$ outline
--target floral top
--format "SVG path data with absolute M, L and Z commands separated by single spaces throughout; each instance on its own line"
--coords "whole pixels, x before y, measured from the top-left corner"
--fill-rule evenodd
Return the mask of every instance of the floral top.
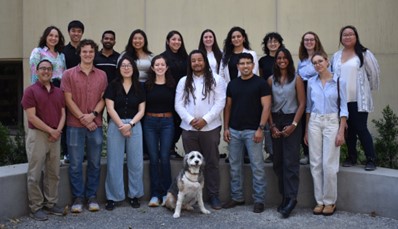
M 61 79 L 63 73 L 66 68 L 65 57 L 63 53 L 58 53 L 57 51 L 57 55 L 55 58 L 53 55 L 48 48 L 49 47 L 44 47 L 42 48 L 38 47 L 34 49 L 33 50 L 30 56 L 30 60 L 31 78 L 32 84 L 34 84 L 38 79 L 38 77 L 36 71 L 36 67 L 40 60 L 45 59 L 49 59 L 53 66 L 53 74 L 52 79 Z

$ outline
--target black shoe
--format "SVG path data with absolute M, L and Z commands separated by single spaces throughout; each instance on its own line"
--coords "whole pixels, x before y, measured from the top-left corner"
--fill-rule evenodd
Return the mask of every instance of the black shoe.
M 297 203 L 297 200 L 295 199 L 290 199 L 284 208 L 281 209 L 280 213 L 282 214 L 283 218 L 288 218 L 290 214 L 295 207 Z
M 214 196 L 212 197 L 210 197 L 209 202 L 211 207 L 216 210 L 220 210 L 222 208 L 221 203 L 218 197 Z
M 112 211 L 115 207 L 115 202 L 112 200 L 108 200 L 106 204 L 105 205 L 105 209 L 109 211 Z
M 231 199 L 231 200 L 226 203 L 225 202 L 222 206 L 222 208 L 226 209 L 233 208 L 239 205 L 243 205 L 246 203 L 243 201 L 236 201 Z
M 253 208 L 253 212 L 256 213 L 260 213 L 264 211 L 264 204 L 262 203 L 255 203 Z
M 343 164 L 342 166 L 345 167 L 351 167 L 355 165 L 357 163 L 355 163 L 350 159 L 346 159 L 346 160 Z
M 373 160 L 368 160 L 365 166 L 365 170 L 368 171 L 372 171 L 376 170 L 376 166 Z
M 132 208 L 139 208 L 140 206 L 140 204 L 138 198 L 134 198 L 130 199 L 130 204 Z
M 220 153 L 219 158 L 226 158 L 227 155 L 225 154 L 221 154 Z
M 283 197 L 281 204 L 277 207 L 277 212 L 281 213 L 281 211 L 287 204 L 290 200 L 290 198 Z

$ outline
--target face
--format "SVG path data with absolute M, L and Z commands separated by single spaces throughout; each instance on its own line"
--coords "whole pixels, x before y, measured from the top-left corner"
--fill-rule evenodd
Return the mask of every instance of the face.
M 54 47 L 58 44 L 59 40 L 59 35 L 57 30 L 56 29 L 52 29 L 48 35 L 47 34 L 46 41 L 46 46 L 49 47 Z
M 236 31 L 234 32 L 233 32 L 231 37 L 231 41 L 234 46 L 235 47 L 239 47 L 243 46 L 243 44 L 245 40 L 245 39 L 241 33 L 242 32 Z
M 95 51 L 93 47 L 90 46 L 92 45 L 86 45 L 82 47 L 81 48 L 80 54 L 81 60 L 81 62 L 85 64 L 92 64 L 95 56 Z
M 289 61 L 285 53 L 283 52 L 279 52 L 276 58 L 276 63 L 280 69 L 286 69 L 288 67 L 289 63 Z
M 157 59 L 154 63 L 152 67 L 151 67 L 153 71 L 154 71 L 156 75 L 165 75 L 166 71 L 167 71 L 168 67 L 166 63 L 165 59 L 161 58 L 159 59 Z
M 127 78 L 132 77 L 133 72 L 133 68 L 132 65 L 129 60 L 125 59 L 124 59 L 121 64 L 120 68 L 120 72 L 123 78 Z
M 315 36 L 312 34 L 306 34 L 304 37 L 303 42 L 304 40 L 304 47 L 305 47 L 307 51 L 313 51 L 315 49 L 316 39 L 315 41 Z
M 45 61 L 41 63 L 40 64 L 38 68 L 37 73 L 39 81 L 43 83 L 47 83 L 51 81 L 53 70 L 52 66 L 49 62 Z
M 71 28 L 69 31 L 70 40 L 75 43 L 80 42 L 80 41 L 82 37 L 83 33 L 82 29 L 78 28 Z
M 345 30 L 344 28 L 342 35 L 341 40 L 344 47 L 351 47 L 355 46 L 357 39 L 355 35 L 355 31 L 350 28 L 346 28 Z
M 275 52 L 279 49 L 280 45 L 279 41 L 274 38 L 272 38 L 268 40 L 267 44 L 267 48 L 268 48 L 270 52 Z
M 133 36 L 132 41 L 132 45 L 134 48 L 135 49 L 141 49 L 143 48 L 145 43 L 145 39 L 143 35 L 139 33 L 137 33 Z
M 197 151 L 193 151 L 185 155 L 184 159 L 184 163 L 189 167 L 199 167 L 201 166 L 203 162 L 203 158 L 202 154 L 201 154 Z
M 245 58 L 241 58 L 238 63 L 238 69 L 241 73 L 241 77 L 247 77 L 252 75 L 254 73 L 252 73 L 254 66 L 253 60 Z
M 327 70 L 328 64 L 329 64 L 328 60 L 323 57 L 319 55 L 317 55 L 312 58 L 312 62 L 315 69 L 318 73 L 325 72 L 323 71 Z
M 214 43 L 214 37 L 212 33 L 210 32 L 206 32 L 203 36 L 202 40 L 204 45 L 206 46 L 204 47 L 212 47 Z
M 196 53 L 191 56 L 191 66 L 194 74 L 198 76 L 204 74 L 205 67 L 205 63 L 204 58 L 201 53 Z
M 178 34 L 174 34 L 167 42 L 168 46 L 169 46 L 171 51 L 175 53 L 177 53 L 180 48 L 182 44 L 181 38 Z
M 113 49 L 113 48 L 115 44 L 115 37 L 110 33 L 105 33 L 101 41 L 102 44 L 105 49 Z

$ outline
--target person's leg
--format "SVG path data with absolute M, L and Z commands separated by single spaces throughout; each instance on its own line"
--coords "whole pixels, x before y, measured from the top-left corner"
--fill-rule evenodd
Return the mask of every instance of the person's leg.
M 322 153 L 323 147 L 322 119 L 316 114 L 311 114 L 308 126 L 308 139 L 310 159 L 310 164 L 311 174 L 313 178 L 314 189 L 314 193 L 315 199 L 318 205 L 324 205 L 323 196 L 323 151 Z
M 58 188 L 60 177 L 59 173 L 60 171 L 60 164 L 61 142 L 60 138 L 57 142 L 49 143 L 49 151 L 46 158 L 45 162 L 44 179 L 43 181 L 44 195 L 47 201 L 46 207 L 51 208 L 58 203 Z
M 87 199 L 91 198 L 96 197 L 99 185 L 100 173 L 100 166 L 102 148 L 103 138 L 103 134 L 102 127 L 98 127 L 96 130 L 92 131 L 87 130 L 86 134 L 87 142 L 87 153 L 86 151 L 87 159 L 87 168 L 86 172 L 87 176 L 86 185 L 86 191 L 85 195 Z
M 143 147 L 142 130 L 141 123 L 137 122 L 135 126 L 132 129 L 132 133 L 130 137 L 126 139 L 127 143 L 126 151 L 127 157 L 128 181 L 128 197 L 133 198 L 139 198 L 144 195 L 143 174 Z M 130 122 L 132 119 L 125 119 L 124 122 Z
M 357 109 L 357 103 L 355 102 L 351 102 L 347 104 L 348 107 L 349 117 L 347 120 L 347 127 L 348 125 L 347 133 L 347 137 L 346 141 L 348 152 L 348 158 L 347 158 L 352 164 L 356 164 L 357 162 L 357 148 L 356 150 L 357 144 L 357 128 L 356 121 L 358 112 Z
M 239 202 L 244 202 L 243 187 L 243 156 L 244 140 L 241 131 L 236 130 L 229 128 L 231 137 L 228 147 L 229 149 L 230 172 L 231 182 L 230 180 L 231 196 L 232 200 Z
M 73 198 L 84 198 L 84 185 L 83 180 L 82 165 L 84 156 L 85 136 L 86 128 L 70 127 L 69 125 L 67 128 L 67 139 L 68 151 L 70 159 L 69 172 L 69 177 L 71 185 L 72 193 Z
M 279 192 L 282 196 L 284 195 L 283 170 L 283 140 L 280 136 L 280 138 L 274 138 L 272 139 L 273 143 L 272 142 L 274 156 L 273 154 L 273 169 L 278 179 L 278 188 Z M 278 114 L 273 116 L 273 121 L 276 126 L 281 131 L 283 127 L 281 121 L 282 121 Z
M 376 157 L 375 152 L 373 141 L 372 137 L 368 129 L 367 124 L 368 116 L 368 112 L 357 112 L 355 115 L 354 125 L 359 139 L 364 150 L 366 158 L 370 160 L 374 161 Z
M 170 188 L 172 180 L 171 175 L 171 167 L 170 163 L 169 150 L 173 143 L 174 127 L 173 119 L 172 117 L 170 118 L 162 118 L 161 124 L 160 135 L 160 148 L 159 146 L 160 152 L 160 162 L 161 180 L 160 184 L 161 184 L 160 194 L 162 197 L 166 195 L 167 194 L 167 190 Z

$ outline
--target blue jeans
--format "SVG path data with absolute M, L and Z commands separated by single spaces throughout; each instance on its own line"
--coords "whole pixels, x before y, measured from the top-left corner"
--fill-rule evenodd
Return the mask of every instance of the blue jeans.
M 144 196 L 143 179 L 143 154 L 142 131 L 141 123 L 137 122 L 133 128 L 131 129 L 132 133 L 130 137 L 124 137 L 120 132 L 113 120 L 109 121 L 107 136 L 107 147 L 108 151 L 107 156 L 107 175 L 105 185 L 106 196 L 108 200 L 121 201 L 125 199 L 124 176 L 124 154 L 126 151 L 127 160 L 128 182 L 128 197 L 133 198 L 138 198 Z M 129 123 L 132 119 L 122 119 L 123 124 Z
M 243 188 L 243 150 L 246 146 L 250 160 L 250 165 L 252 170 L 253 182 L 253 198 L 255 203 L 265 203 L 266 184 L 264 164 L 264 160 L 262 150 L 262 142 L 256 144 L 253 140 L 253 137 L 256 131 L 257 130 L 244 130 L 240 131 L 229 128 L 231 137 L 229 144 L 229 157 L 230 165 L 231 187 L 231 196 L 233 200 L 238 201 L 244 201 Z
M 70 158 L 69 174 L 72 191 L 72 196 L 75 198 L 88 198 L 95 197 L 99 186 L 100 170 L 100 163 L 103 139 L 102 127 L 98 127 L 95 131 L 90 131 L 86 128 L 74 127 L 67 126 L 67 145 Z M 84 158 L 84 152 L 86 148 L 87 164 L 86 179 L 83 178 L 82 165 Z M 84 180 L 86 180 L 86 184 L 84 187 Z
M 160 198 L 166 195 L 169 188 L 171 184 L 171 172 L 169 155 L 170 153 L 170 149 L 173 144 L 174 128 L 174 124 L 173 117 L 157 117 L 145 116 L 143 128 L 145 141 L 148 151 L 150 162 L 150 177 L 151 197 L 158 197 Z

